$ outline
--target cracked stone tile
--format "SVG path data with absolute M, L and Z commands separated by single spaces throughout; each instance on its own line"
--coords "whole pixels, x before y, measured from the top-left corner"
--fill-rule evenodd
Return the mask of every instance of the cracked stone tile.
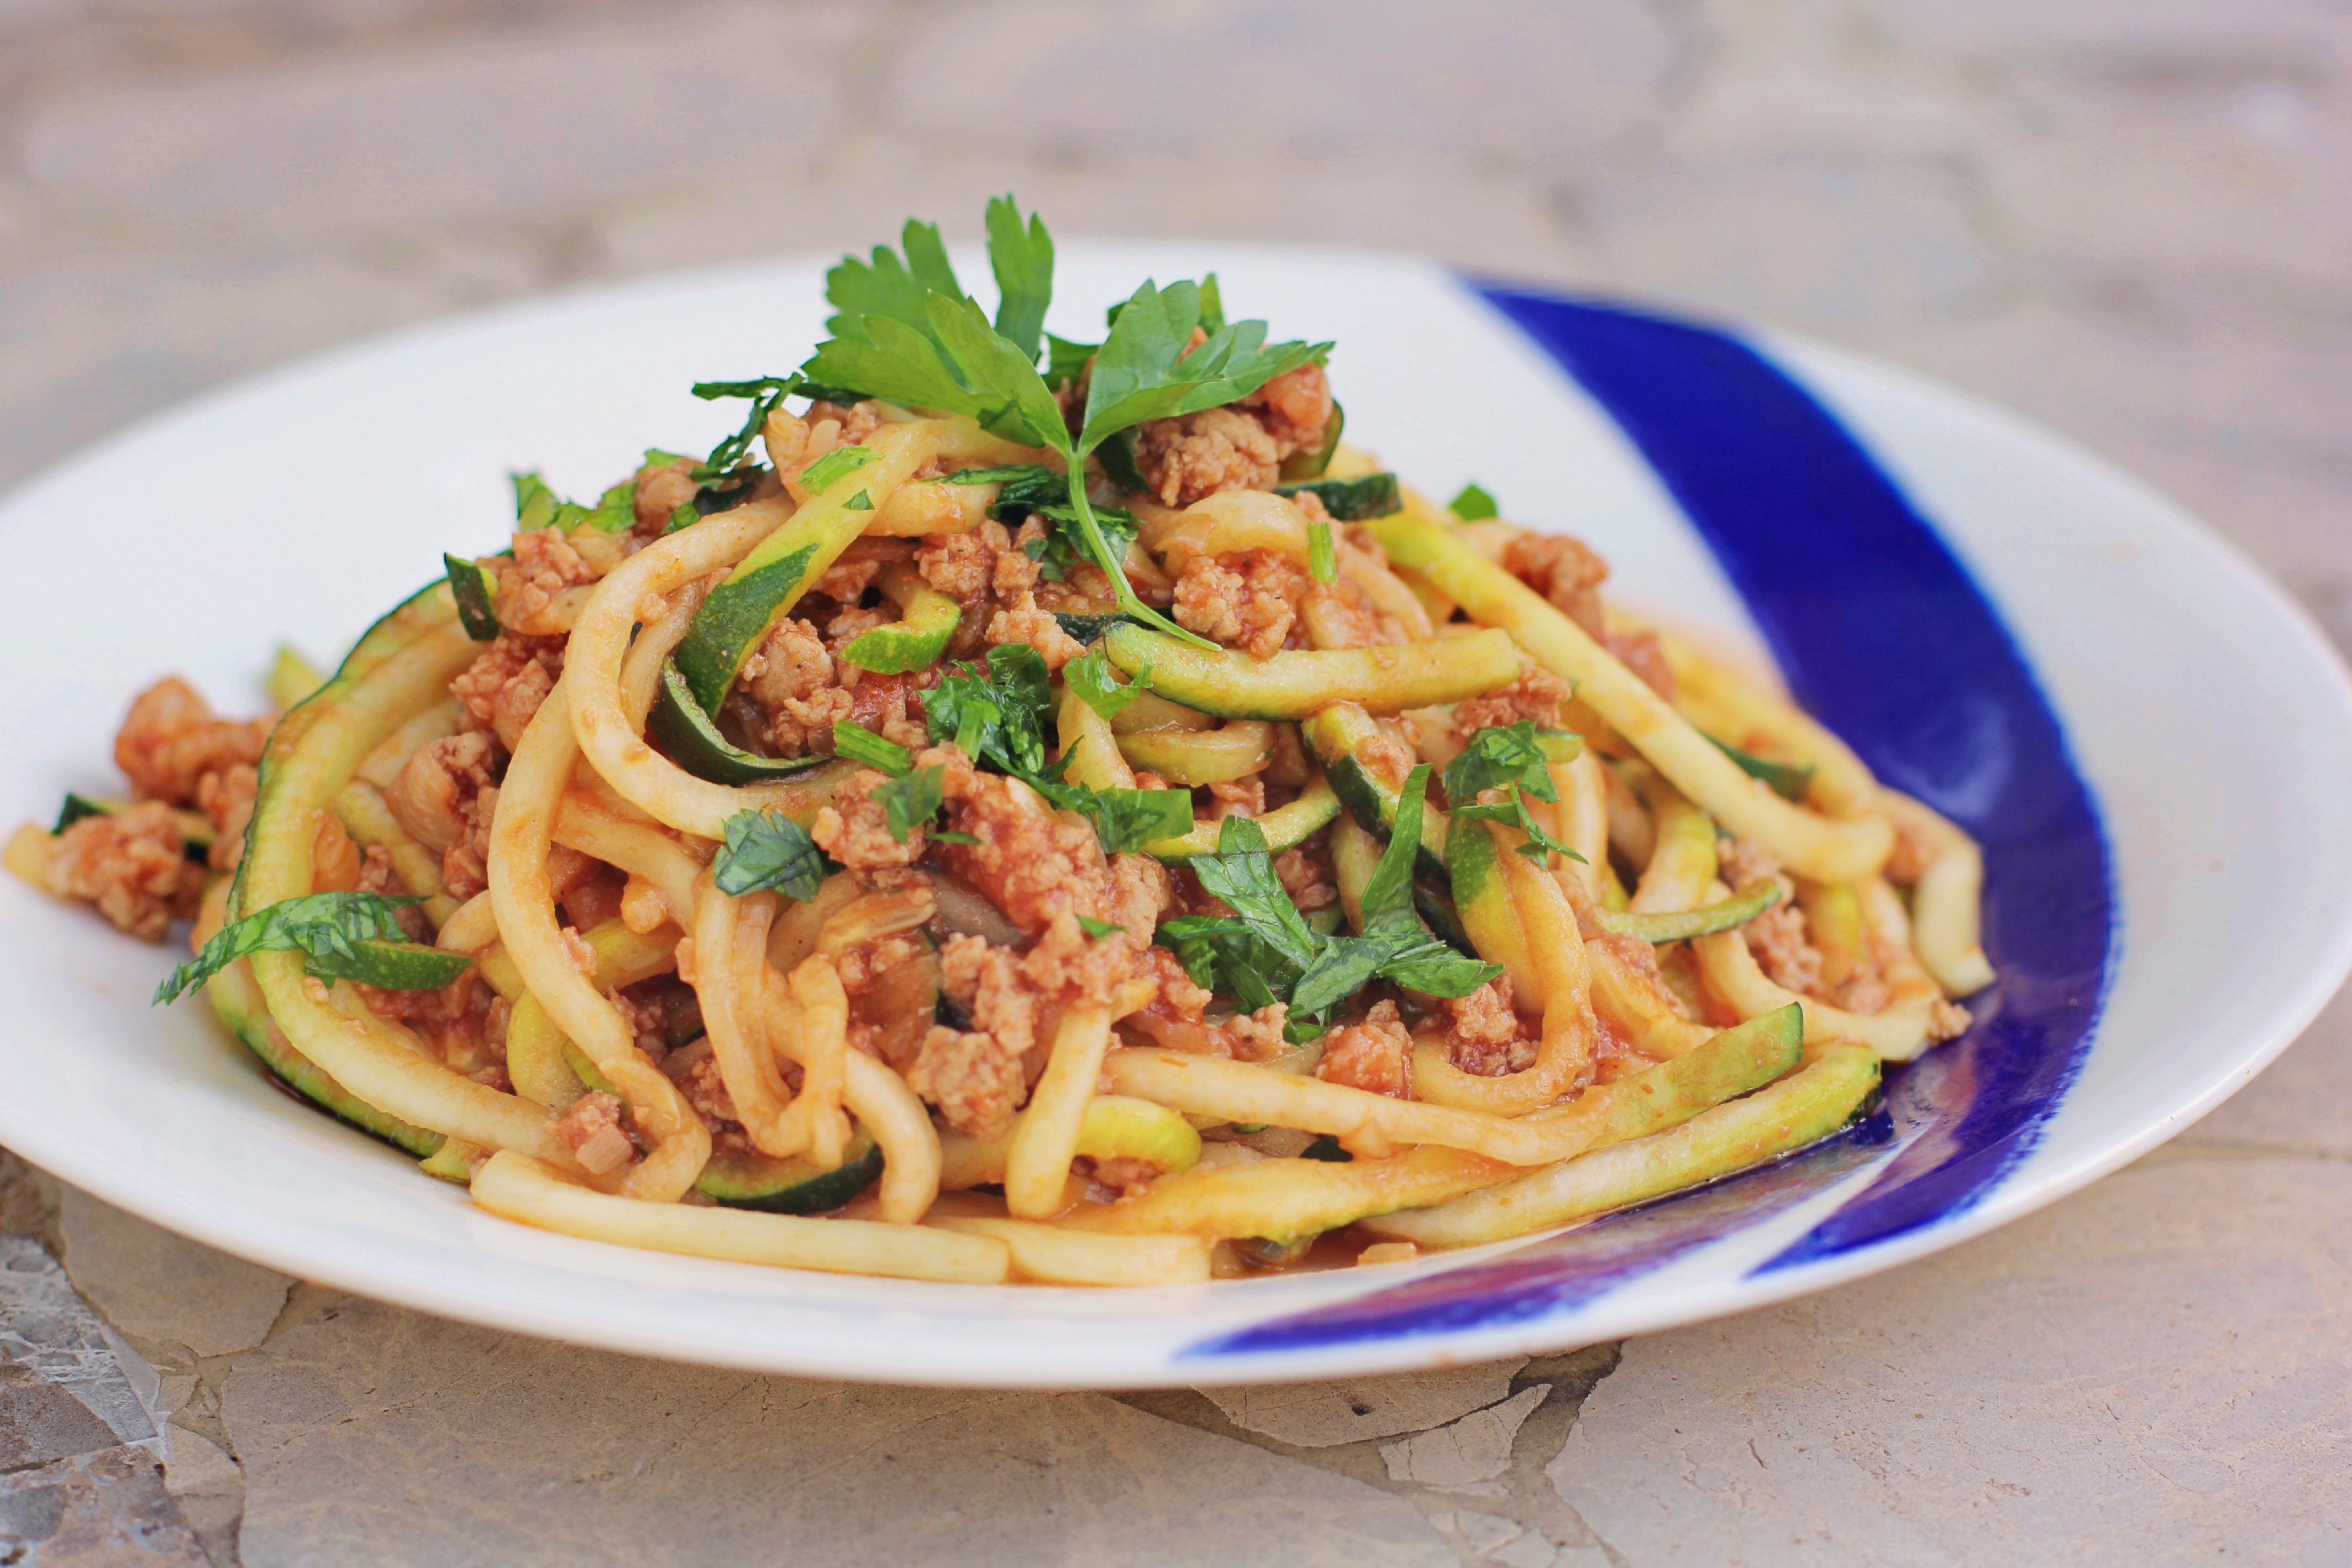
M 1317 1383 L 1200 1389 L 1235 1426 L 1299 1448 L 1318 1448 L 1426 1430 L 1504 1399 L 1525 1360 L 1521 1358 L 1413 1375 Z
M 47 1568 L 208 1568 L 207 1558 L 163 1485 L 152 1456 L 138 1447 L 123 1447 L 63 1458 L 0 1479 L 0 1561 Z
M 80 1291 L 119 1330 L 136 1338 L 183 1346 L 198 1357 L 228 1355 L 261 1343 L 285 1303 L 289 1279 L 175 1235 L 69 1187 L 63 1196 L 62 1223 L 67 1270 Z
M 165 1427 L 164 1484 L 189 1526 L 215 1564 L 235 1564 L 238 1527 L 244 1506 L 245 1492 L 242 1470 L 226 1452 L 212 1439 L 174 1422 Z
M 1523 1423 L 1551 1391 L 1546 1386 L 1530 1387 L 1502 1402 L 1381 1449 L 1391 1478 L 1454 1491 L 1487 1490 L 1490 1496 L 1504 1493 L 1496 1479 L 1511 1463 L 1515 1440 Z
M 435 1564 L 553 1559 L 694 1563 L 772 1556 L 778 1542 L 821 1542 L 827 1564 L 983 1563 L 1447 1564 L 1454 1558 L 1408 1501 L 1250 1446 L 1158 1419 L 1106 1397 L 855 1387 L 641 1361 L 490 1333 L 355 1300 L 324 1298 L 235 1364 L 221 1391 L 225 1429 L 244 1469 L 247 1502 L 239 1545 L 247 1568 L 299 1563 Z
M 2219 1557 L 2322 1563 L 2352 1555 L 2352 1168 L 2337 1163 L 2268 1160 L 2137 1166 L 2016 1225 L 1897 1271 L 1761 1312 L 1628 1343 L 1620 1369 L 1593 1391 L 1551 1470 L 1560 1491 L 1599 1536 L 1631 1563 L 1736 1562 L 1748 1568 L 2041 1560 L 2097 1566 Z
M 120 1444 L 153 1444 L 160 1436 L 153 1410 L 153 1374 L 79 1297 L 66 1272 L 39 1243 L 28 1237 L 0 1238 L 0 1367 L 8 1375 L 8 1393 L 0 1402 L 0 1426 L 12 1428 L 0 1442 L 48 1449 L 8 1462 L 56 1458 Z M 68 1403 L 88 1416 L 78 1420 L 68 1407 Z

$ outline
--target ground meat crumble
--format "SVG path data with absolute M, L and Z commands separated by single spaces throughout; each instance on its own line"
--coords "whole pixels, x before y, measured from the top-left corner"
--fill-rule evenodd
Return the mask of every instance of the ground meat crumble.
M 1324 1051 L 1316 1070 L 1317 1078 L 1399 1099 L 1412 1099 L 1412 1039 L 1393 1001 L 1384 1000 L 1375 1003 L 1361 1021 L 1330 1030 L 1324 1038 Z

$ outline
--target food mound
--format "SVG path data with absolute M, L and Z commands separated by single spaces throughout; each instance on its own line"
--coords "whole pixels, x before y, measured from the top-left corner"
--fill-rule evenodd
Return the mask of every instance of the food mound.
M 1053 242 L 1006 199 L 987 210 L 993 315 L 966 295 L 931 225 L 829 273 L 830 336 L 794 374 L 692 389 L 748 405 L 740 428 L 704 457 L 657 451 L 590 505 L 519 474 L 510 547 L 463 559 L 369 630 L 329 679 L 280 654 L 275 718 L 224 719 L 177 678 L 139 695 L 117 739 L 128 800 L 70 798 L 53 831 L 28 825 L 7 845 L 11 871 L 150 941 L 191 920 L 194 952 L 157 998 L 195 988 L 274 1076 L 512 1219 L 586 1238 L 773 1265 L 961 1281 L 1163 1284 L 1268 1268 L 1380 1261 L 1546 1228 L 1707 1181 L 1827 1136 L 1862 1113 L 1881 1071 L 1967 1027 L 1956 1001 L 1993 978 L 1978 944 L 1979 851 L 1759 679 L 1603 602 L 1604 562 L 1577 539 L 1512 526 L 1475 485 L 1440 507 L 1345 441 L 1324 342 L 1271 342 L 1265 322 L 1226 319 L 1216 277 L 1137 287 L 1091 343 L 1047 336 Z

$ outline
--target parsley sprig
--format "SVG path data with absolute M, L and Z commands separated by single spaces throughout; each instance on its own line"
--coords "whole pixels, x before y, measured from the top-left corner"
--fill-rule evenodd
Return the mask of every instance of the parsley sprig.
M 366 944 L 393 944 L 404 948 L 398 960 L 404 988 L 437 988 L 452 982 L 472 964 L 471 956 L 415 946 L 397 917 L 400 911 L 422 900 L 356 892 L 327 892 L 282 900 L 222 927 L 190 961 L 181 964 L 160 984 L 152 1000 L 156 1005 L 171 1001 L 238 960 L 262 952 L 298 951 L 306 955 L 306 973 L 326 978 L 355 978 L 379 984 L 391 977 L 381 966 L 384 955 L 366 952 Z
M 1550 761 L 1573 759 L 1581 742 L 1569 732 L 1540 729 L 1530 721 L 1481 729 L 1445 768 L 1443 779 L 1456 819 L 1495 821 L 1518 827 L 1526 838 L 1517 852 L 1545 866 L 1553 852 L 1582 862 L 1586 857 L 1542 827 L 1527 808 L 1528 798 L 1549 803 L 1559 799 L 1548 769 Z M 1488 789 L 1505 790 L 1507 800 L 1486 804 L 1475 804 L 1477 795 Z
M 1217 854 L 1196 857 L 1190 862 L 1203 887 L 1234 909 L 1234 916 L 1182 916 L 1163 923 L 1159 933 L 1198 985 L 1228 991 L 1249 1011 L 1282 999 L 1294 1017 L 1321 1019 L 1377 978 L 1438 998 L 1465 996 L 1501 974 L 1501 967 L 1464 956 L 1426 931 L 1413 912 L 1412 877 L 1431 771 L 1424 763 L 1415 768 L 1403 788 L 1391 840 L 1361 898 L 1362 934 L 1321 936 L 1307 926 L 1280 883 L 1262 829 L 1251 819 L 1228 816 L 1221 827 Z
M 1020 779 L 1057 808 L 1077 811 L 1092 819 L 1106 854 L 1127 852 L 1192 830 L 1191 792 L 1181 789 L 1095 789 L 1063 779 L 1064 759 L 1047 759 L 1045 727 L 1054 708 L 1051 678 L 1040 653 L 1024 644 L 1004 644 L 990 650 L 986 663 L 960 663 L 950 667 L 935 688 L 922 694 L 929 732 L 935 741 L 954 741 L 974 762 Z
M 1141 602 L 1086 493 L 1086 461 L 1113 437 L 1149 421 L 1195 413 L 1243 398 L 1277 376 L 1326 355 L 1330 343 L 1268 343 L 1264 321 L 1226 322 L 1215 294 L 1187 279 L 1162 289 L 1148 280 L 1118 308 L 1108 336 L 1092 356 L 1093 369 L 1075 436 L 1037 364 L 1041 323 L 1052 292 L 1053 245 L 1034 214 L 1024 223 L 1009 197 L 988 204 L 989 253 L 1002 297 L 994 322 L 961 289 L 935 225 L 909 221 L 902 234 L 903 256 L 877 246 L 868 262 L 847 257 L 827 276 L 833 334 L 801 369 L 805 382 L 914 406 L 962 413 L 1005 438 L 1054 451 L 1064 459 L 1067 505 L 1089 557 L 1106 572 L 1126 613 L 1188 642 L 1207 644 Z M 1054 345 L 1056 374 L 1069 374 L 1064 345 Z

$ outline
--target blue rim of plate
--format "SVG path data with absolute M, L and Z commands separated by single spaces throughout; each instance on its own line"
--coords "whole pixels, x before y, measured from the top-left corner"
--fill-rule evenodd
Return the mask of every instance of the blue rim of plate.
M 2113 862 L 2095 796 L 2074 764 L 2059 717 L 1992 601 L 1855 434 L 1755 343 L 1722 329 L 1600 302 L 1472 280 L 1470 289 L 1539 349 L 1617 425 L 1659 479 L 1738 593 L 1799 702 L 1847 741 L 1884 782 L 1923 800 L 1974 834 L 1985 852 L 1984 945 L 2000 975 L 1994 988 L 1969 1001 L 1975 1022 L 1962 1037 L 1889 1072 L 1882 1106 L 1847 1131 L 1778 1163 L 1595 1221 L 1497 1258 L 1253 1326 L 1187 1347 L 1179 1359 L 1326 1348 L 1556 1321 L 1567 1343 L 1580 1309 L 1626 1284 L 1878 1166 L 1874 1176 L 1797 1239 L 1751 1270 L 1759 1276 L 1863 1250 L 1968 1212 L 2031 1151 L 2082 1067 L 2115 971 L 2121 935 Z

